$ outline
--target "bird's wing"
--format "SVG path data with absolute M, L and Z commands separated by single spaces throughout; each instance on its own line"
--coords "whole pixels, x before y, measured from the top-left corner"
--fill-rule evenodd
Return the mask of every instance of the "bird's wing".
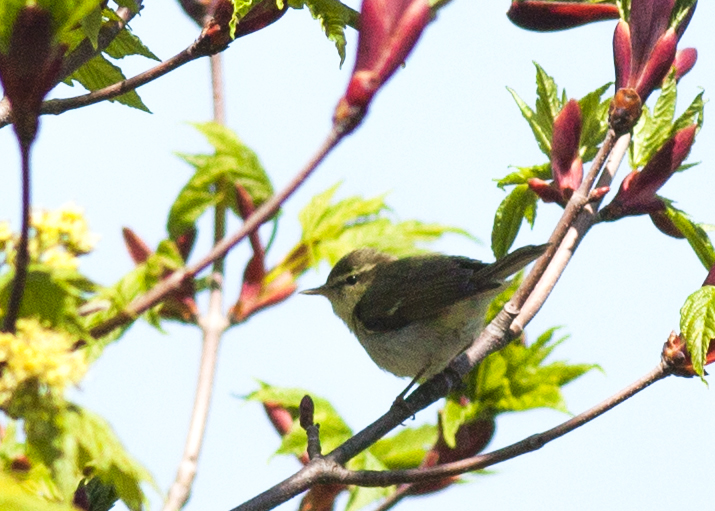
M 414 321 L 433 317 L 443 309 L 460 301 L 499 287 L 502 282 L 492 279 L 473 279 L 474 274 L 490 265 L 464 257 L 424 256 L 399 260 L 380 268 L 368 290 L 355 308 L 355 318 L 371 331 L 387 331 L 399 329 Z

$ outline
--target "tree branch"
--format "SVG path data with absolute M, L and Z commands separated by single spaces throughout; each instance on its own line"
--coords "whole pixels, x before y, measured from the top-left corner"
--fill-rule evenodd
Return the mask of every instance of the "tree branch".
M 537 450 L 552 441 L 584 425 L 658 381 L 672 374 L 672 369 L 662 360 L 655 368 L 632 384 L 592 408 L 545 432 L 531 436 L 519 442 L 495 451 L 456 462 L 428 468 L 397 471 L 350 471 L 326 457 L 313 460 L 296 474 L 278 485 L 235 508 L 231 511 L 263 511 L 271 509 L 295 496 L 315 484 L 347 484 L 370 487 L 429 481 L 485 468 L 520 455 Z
M 220 343 L 223 334 L 229 325 L 229 320 L 223 310 L 223 283 L 225 258 L 221 257 L 214 261 L 208 311 L 198 319 L 203 335 L 201 362 L 193 410 L 184 451 L 175 480 L 170 489 L 164 504 L 164 511 L 179 511 L 188 501 L 196 474 L 210 406 Z M 225 120 L 225 113 L 223 97 L 223 87 L 222 66 L 220 54 L 211 55 L 211 77 L 213 97 L 213 117 L 215 122 L 223 124 Z M 214 214 L 214 245 L 218 244 L 225 237 L 226 227 L 226 207 L 222 204 L 216 204 Z

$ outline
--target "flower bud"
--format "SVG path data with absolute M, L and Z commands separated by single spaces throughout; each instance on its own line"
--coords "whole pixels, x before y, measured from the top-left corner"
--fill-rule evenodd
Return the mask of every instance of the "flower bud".
M 525 29 L 537 31 L 554 31 L 568 29 L 594 22 L 619 18 L 619 12 L 617 6 L 610 4 L 600 4 L 580 2 L 540 1 L 534 0 L 513 0 L 506 16 L 516 25 Z

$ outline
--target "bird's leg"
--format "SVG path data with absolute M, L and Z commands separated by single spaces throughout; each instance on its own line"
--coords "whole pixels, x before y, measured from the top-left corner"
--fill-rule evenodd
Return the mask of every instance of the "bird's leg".
M 409 408 L 404 399 L 410 390 L 417 384 L 419 380 L 424 374 L 429 366 L 429 365 L 422 368 L 415 376 L 404 390 L 397 396 L 393 402 L 392 407 L 396 406 Z M 414 413 L 413 416 L 414 419 Z

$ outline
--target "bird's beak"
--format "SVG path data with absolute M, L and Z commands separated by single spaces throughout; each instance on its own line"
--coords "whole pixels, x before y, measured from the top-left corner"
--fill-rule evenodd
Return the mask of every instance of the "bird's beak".
M 305 290 L 301 291 L 300 294 L 311 295 L 325 295 L 327 290 L 325 285 L 319 287 Z

